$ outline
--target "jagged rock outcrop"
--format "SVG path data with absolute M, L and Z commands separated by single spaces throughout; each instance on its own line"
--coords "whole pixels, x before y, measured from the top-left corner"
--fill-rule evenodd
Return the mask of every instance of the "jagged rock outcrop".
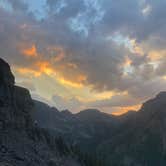
M 0 58 L 0 74 L 1 72 L 0 79 L 0 84 L 2 84 L 8 86 L 13 86 L 15 82 L 15 79 L 11 71 L 9 64 L 4 61 L 4 60 Z
M 51 137 L 47 131 L 43 129 L 38 128 L 33 121 L 31 117 L 31 113 L 35 110 L 34 103 L 28 90 L 21 87 L 15 86 L 15 80 L 9 65 L 5 61 L 0 58 L 0 166 L 81 166 L 70 154 L 66 155 L 61 154 L 58 148 L 54 137 Z
M 21 128 L 27 127 L 32 124 L 32 121 L 29 113 L 33 108 L 33 101 L 31 98 L 29 91 L 24 88 L 23 88 L 16 86 L 15 85 L 15 79 L 11 71 L 10 67 L 4 60 L 0 59 L 0 110 L 1 108 L 0 115 L 0 121 L 1 127 L 10 125 L 10 126 L 14 127 Z

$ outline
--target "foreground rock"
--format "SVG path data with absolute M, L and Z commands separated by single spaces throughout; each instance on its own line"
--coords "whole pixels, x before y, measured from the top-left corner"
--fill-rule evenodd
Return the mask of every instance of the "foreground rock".
M 80 166 L 80 164 L 69 154 L 64 155 L 60 153 L 58 148 L 57 148 L 55 140 L 44 130 L 37 127 L 31 118 L 31 114 L 34 110 L 34 104 L 31 98 L 29 91 L 23 88 L 15 86 L 15 82 L 13 74 L 11 72 L 10 67 L 4 60 L 0 59 L 0 166 Z

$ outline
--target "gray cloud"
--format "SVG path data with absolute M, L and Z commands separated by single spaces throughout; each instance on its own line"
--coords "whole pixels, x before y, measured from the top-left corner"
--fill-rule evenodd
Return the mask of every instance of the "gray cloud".
M 140 100 L 136 99 L 138 98 L 135 98 L 132 96 L 125 94 L 121 94 L 123 95 L 116 95 L 109 99 L 96 101 L 94 102 L 89 103 L 89 106 L 94 107 L 109 107 L 107 108 L 116 107 L 124 107 L 136 105 L 140 103 Z
M 35 91 L 36 90 L 35 87 L 31 81 L 21 81 L 23 82 L 18 82 L 17 85 L 20 86 L 24 87 L 30 90 L 31 91 Z
M 64 110 L 66 109 L 78 112 L 79 108 L 81 107 L 82 103 L 75 98 L 68 99 L 64 99 L 64 98 L 58 95 L 54 95 L 52 98 L 52 100 L 55 106 L 60 110 Z
M 47 13 L 46 17 L 41 20 L 37 20 L 33 14 L 29 12 L 30 7 L 24 1 L 18 0 L 9 1 L 14 11 L 11 13 L 0 7 L 0 43 L 1 56 L 14 65 L 28 67 L 32 66 L 34 62 L 40 59 L 27 59 L 20 51 L 20 44 L 25 43 L 30 46 L 34 43 L 42 60 L 48 60 L 55 68 L 64 64 L 63 75 L 69 79 L 72 78 L 73 73 L 86 75 L 87 79 L 83 81 L 84 85 L 91 86 L 92 90 L 101 91 L 109 90 L 120 91 L 128 91 L 133 100 L 128 99 L 126 96 L 119 97 L 112 98 L 112 105 L 121 105 L 115 100 L 128 103 L 131 102 L 136 103 L 137 98 L 142 98 L 150 96 L 159 91 L 165 89 L 165 82 L 162 78 L 165 74 L 166 57 L 164 53 L 157 67 L 150 63 L 148 57 L 150 49 L 159 51 L 165 49 L 166 39 L 166 35 L 165 31 L 166 23 L 165 17 L 166 13 L 165 7 L 166 1 L 144 0 L 145 1 L 121 0 L 105 0 L 101 1 L 93 0 L 88 5 L 86 0 L 73 0 L 69 1 L 61 0 L 56 1 L 48 0 L 46 5 Z M 129 48 L 122 44 L 118 44 L 112 40 L 107 40 L 107 37 L 116 35 L 120 34 L 130 39 L 134 39 L 145 51 L 145 55 L 138 55 L 138 53 L 131 52 Z M 51 46 L 59 46 L 63 48 L 65 52 L 65 57 L 58 64 L 53 62 L 51 53 L 46 49 Z M 130 71 L 128 75 L 124 75 L 124 64 L 127 56 L 132 60 L 130 67 Z M 77 65 L 77 70 L 65 65 L 70 63 Z M 143 10 L 149 5 L 149 13 L 144 15 Z M 104 101 L 105 104 L 109 103 L 109 101 Z

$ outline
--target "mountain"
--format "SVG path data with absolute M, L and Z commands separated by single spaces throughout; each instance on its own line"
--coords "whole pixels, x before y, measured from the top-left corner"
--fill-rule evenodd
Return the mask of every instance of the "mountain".
M 73 114 L 68 110 L 62 110 L 61 112 L 64 116 L 69 117 L 73 117 Z
M 35 110 L 32 115 L 34 121 L 37 121 L 38 125 L 42 128 L 49 130 L 52 135 L 58 135 L 63 137 L 67 142 L 68 143 L 70 143 L 74 145 L 76 144 L 80 146 L 89 141 L 93 136 L 93 132 L 88 124 L 86 123 L 81 122 L 75 115 L 66 110 L 61 112 L 56 110 L 56 108 L 52 109 L 54 108 L 50 107 L 44 103 L 42 103 L 38 101 L 34 101 L 35 106 Z
M 140 165 L 141 166 L 162 166 L 166 165 L 166 136 L 165 132 L 166 126 L 166 92 L 160 92 L 155 98 L 148 101 L 144 103 L 141 109 L 137 113 L 122 124 L 119 128 L 118 132 L 108 141 L 102 143 L 98 148 L 99 156 L 104 156 L 106 164 L 107 165 L 120 166 L 118 165 L 129 166 L 129 165 L 136 166 Z
M 98 145 L 103 141 L 108 139 L 111 135 L 117 126 L 117 119 L 115 116 L 103 113 L 97 110 L 92 109 L 84 110 L 76 114 L 72 114 L 71 112 L 67 110 L 61 111 L 57 111 L 56 107 L 54 109 L 45 104 L 38 101 L 34 101 L 35 105 L 36 111 L 33 112 L 33 119 L 38 122 L 38 124 L 41 128 L 45 128 L 50 131 L 51 135 L 59 135 L 63 137 L 66 141 L 68 143 L 79 146 L 83 151 L 87 152 L 91 151 L 94 152 Z
M 115 116 L 104 113 L 99 111 L 100 110 L 92 109 L 86 109 L 88 110 L 84 110 L 76 114 L 76 116 L 80 121 L 91 122 L 96 122 L 100 123 L 105 122 L 103 123 L 108 122 L 108 123 L 111 122 L 115 121 L 115 118 L 116 120 Z
M 92 155 L 96 153 L 98 158 L 102 161 L 102 166 L 157 166 L 166 166 L 166 136 L 165 132 L 166 126 L 166 92 L 161 92 L 154 98 L 147 101 L 143 104 L 141 109 L 137 112 L 133 111 L 129 111 L 129 112 L 120 116 L 115 116 L 103 113 L 98 110 L 90 109 L 84 110 L 76 114 L 72 114 L 68 111 L 60 112 L 56 112 L 57 116 L 52 117 L 52 121 L 56 122 L 50 127 L 53 129 L 61 129 L 61 133 L 64 138 L 66 138 L 66 141 L 72 141 L 81 148 L 82 151 L 87 151 Z M 61 120 L 57 119 L 58 115 L 61 115 Z
M 15 79 L 10 69 L 10 67 L 5 61 L 0 58 L 0 166 L 53 166 L 78 166 L 82 165 L 75 159 L 78 158 L 75 154 L 71 154 L 71 150 L 63 143 L 62 144 L 62 139 L 51 136 L 48 131 L 38 127 L 31 117 L 36 108 L 28 90 L 17 86 L 15 86 Z M 46 109 L 42 105 L 40 108 Z

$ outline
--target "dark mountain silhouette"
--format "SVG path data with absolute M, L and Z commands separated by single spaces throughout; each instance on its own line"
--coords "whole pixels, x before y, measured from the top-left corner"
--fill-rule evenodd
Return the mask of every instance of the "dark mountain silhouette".
M 73 114 L 68 110 L 62 110 L 61 113 L 66 116 L 69 117 L 69 116 L 73 117 Z
M 13 74 L 11 72 L 10 67 L 4 60 L 0 59 L 0 166 L 67 166 L 71 165 L 74 166 L 80 166 L 76 159 L 76 155 L 74 158 L 74 154 L 71 155 L 71 152 L 63 142 L 61 139 L 57 139 L 53 137 L 51 137 L 49 133 L 45 130 L 37 127 L 30 114 L 35 111 L 34 103 L 32 99 L 28 90 L 24 88 L 18 87 L 14 85 L 15 81 Z M 45 109 L 42 104 L 41 108 Z
M 161 92 L 154 98 L 148 101 L 143 104 L 141 109 L 137 112 L 133 111 L 129 111 L 129 112 L 120 116 L 114 116 L 100 112 L 99 110 L 90 109 L 82 111 L 76 114 L 72 114 L 67 111 L 64 116 L 63 112 L 58 112 L 58 114 L 61 114 L 61 120 L 52 118 L 55 123 L 51 128 L 53 129 L 58 127 L 58 130 L 61 129 L 61 133 L 64 138 L 66 138 L 66 141 L 72 141 L 80 147 L 83 151 L 87 151 L 93 154 L 97 153 L 99 158 L 103 161 L 103 165 L 110 166 L 130 166 L 128 165 L 137 166 L 166 166 L 165 146 L 166 148 L 166 136 L 165 132 L 166 126 L 166 92 Z M 66 132 L 64 126 L 66 123 Z
M 142 107 L 139 112 L 138 112 L 133 116 L 127 120 L 121 125 L 116 133 L 110 140 L 105 142 L 99 146 L 98 151 L 100 156 L 104 156 L 105 158 L 106 165 L 113 165 L 117 166 L 122 165 L 126 166 L 130 165 L 135 166 L 139 165 L 144 166 L 162 166 L 166 165 L 166 136 L 165 132 L 166 126 L 166 92 L 162 92 L 154 98 L 144 103 Z
M 75 115 L 79 120 L 87 122 L 102 122 L 100 123 L 105 122 L 103 123 L 107 122 L 110 123 L 108 122 L 112 122 L 116 120 L 115 116 L 98 111 L 100 110 L 92 109 L 86 109 L 88 110 L 84 110 L 80 112 Z
M 103 113 L 97 110 L 92 109 L 84 110 L 76 114 L 71 114 L 68 110 L 62 111 L 53 111 L 53 109 L 47 105 L 43 103 L 36 101 L 35 102 L 36 111 L 33 112 L 33 118 L 37 121 L 39 126 L 43 128 L 45 128 L 50 131 L 51 134 L 59 135 L 63 137 L 66 141 L 71 143 L 72 144 L 77 145 L 82 148 L 83 151 L 85 151 L 89 152 L 90 150 L 94 151 L 99 144 L 103 141 L 109 138 L 117 126 L 118 125 L 118 121 L 116 117 L 115 116 Z M 40 109 L 39 105 L 44 107 Z

